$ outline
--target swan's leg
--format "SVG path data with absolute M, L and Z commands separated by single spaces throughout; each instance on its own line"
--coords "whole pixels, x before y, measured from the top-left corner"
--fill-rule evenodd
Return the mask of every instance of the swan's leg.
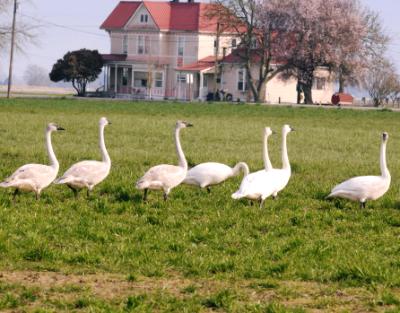
M 87 196 L 89 199 L 90 195 L 90 190 L 91 192 L 90 188 L 87 188 Z
M 20 189 L 16 188 L 13 194 L 13 199 L 12 197 L 13 203 L 14 205 L 16 202 L 16 196 L 18 195 L 19 191 L 19 190 Z
M 144 189 L 143 200 L 145 203 L 147 201 L 148 189 L 146 189 L 148 188 Z
M 266 199 L 260 198 L 260 209 L 264 208 L 263 207 L 264 201 Z
M 36 199 L 37 201 L 40 200 L 40 192 L 35 192 L 36 196 Z
M 70 185 L 68 184 L 66 185 L 73 191 L 75 199 L 76 197 L 77 199 L 78 194 L 78 190 Z
M 364 201 L 360 203 L 360 208 L 365 209 L 366 205 L 366 201 Z
M 272 196 L 273 199 L 276 200 L 278 195 L 277 193 L 274 193 Z
M 167 201 L 168 197 L 168 196 L 167 192 L 164 192 L 163 195 L 164 201 Z
M 208 185 L 206 188 L 208 193 L 211 193 L 211 189 Z

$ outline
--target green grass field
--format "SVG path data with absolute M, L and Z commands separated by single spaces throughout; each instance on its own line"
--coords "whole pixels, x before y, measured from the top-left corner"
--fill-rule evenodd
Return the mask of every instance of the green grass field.
M 400 133 L 400 113 L 387 111 L 326 110 L 322 108 L 267 107 L 251 105 L 147 103 L 107 101 L 0 99 L 0 180 L 25 163 L 48 163 L 44 142 L 44 127 L 49 122 L 56 122 L 67 130 L 53 134 L 53 145 L 60 164 L 60 174 L 79 159 L 100 159 L 98 144 L 98 118 L 106 115 L 112 123 L 105 131 L 106 144 L 113 163 L 110 176 L 87 199 L 83 191 L 77 200 L 66 186 L 52 185 L 42 193 L 42 199 L 37 203 L 33 194 L 23 194 L 12 204 L 12 190 L 0 190 L 0 311 L 27 312 L 302 312 L 400 312 Z M 134 187 L 135 181 L 152 165 L 177 162 L 172 134 L 176 119 L 190 120 L 196 127 L 183 130 L 180 140 L 190 165 L 212 160 L 232 165 L 239 161 L 246 161 L 252 171 L 262 168 L 262 132 L 265 125 L 279 132 L 270 139 L 270 154 L 274 167 L 280 167 L 280 129 L 286 122 L 298 130 L 288 135 L 288 149 L 293 173 L 289 184 L 276 200 L 267 199 L 263 210 L 247 201 L 233 201 L 230 195 L 239 187 L 241 176 L 213 188 L 211 193 L 188 186 L 179 186 L 172 191 L 167 202 L 162 201 L 162 193 L 150 192 L 148 203 L 141 203 L 141 194 Z M 379 200 L 367 203 L 367 209 L 360 209 L 358 204 L 342 200 L 326 201 L 325 197 L 334 185 L 352 176 L 379 174 L 379 148 L 382 130 L 390 133 L 387 155 L 393 181 L 389 192 Z

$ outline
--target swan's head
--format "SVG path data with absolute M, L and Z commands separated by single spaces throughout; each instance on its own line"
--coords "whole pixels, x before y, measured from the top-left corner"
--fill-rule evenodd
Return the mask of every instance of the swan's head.
M 269 127 L 265 127 L 264 130 L 264 134 L 267 138 L 268 137 L 273 134 L 276 133 Z
M 290 126 L 291 125 L 285 124 L 282 129 L 282 132 L 287 134 L 288 133 L 295 130 L 295 129 Z
M 176 123 L 176 128 L 179 129 L 189 127 L 193 127 L 193 124 L 190 123 L 185 121 L 178 120 Z
M 386 142 L 388 140 L 389 136 L 387 132 L 383 132 L 382 137 L 383 142 Z
M 99 125 L 101 126 L 110 125 L 111 123 L 106 117 L 102 117 L 99 121 Z
M 55 131 L 66 130 L 62 127 L 61 127 L 58 125 L 54 123 L 49 123 L 47 126 L 46 131 L 50 131 L 51 132 Z

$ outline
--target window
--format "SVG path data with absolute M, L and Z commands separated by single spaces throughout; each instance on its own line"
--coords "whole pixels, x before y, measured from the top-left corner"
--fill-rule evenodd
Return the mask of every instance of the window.
M 140 22 L 143 23 L 148 23 L 148 14 L 141 14 L 140 18 Z
M 163 86 L 163 73 L 161 72 L 156 72 L 155 77 L 155 87 L 160 88 L 164 87 Z
M 252 38 L 251 41 L 251 45 L 250 45 L 252 49 L 253 49 L 257 48 L 258 44 L 257 42 L 257 38 Z
M 184 54 L 184 37 L 178 37 L 177 50 L 178 56 L 183 56 Z
M 126 35 L 124 35 L 123 40 L 123 45 L 122 50 L 123 48 L 123 54 L 127 54 L 128 52 L 128 36 Z
M 186 74 L 182 73 L 178 73 L 177 76 L 177 82 L 184 83 L 186 83 Z
M 138 54 L 148 54 L 150 49 L 150 41 L 149 36 L 138 35 L 138 48 L 137 50 Z
M 324 77 L 315 77 L 313 83 L 313 89 L 317 90 L 321 90 L 325 89 L 326 82 L 326 78 Z
M 237 88 L 238 90 L 243 92 L 247 90 L 246 76 L 246 72 L 245 69 L 241 69 L 237 71 L 239 72 L 238 73 Z
M 236 48 L 237 44 L 237 40 L 236 39 L 232 39 L 231 43 L 231 47 L 234 48 Z
M 206 75 L 203 75 L 203 87 L 208 87 L 208 79 Z
M 122 84 L 123 86 L 127 86 L 128 84 L 128 68 L 125 68 L 124 66 L 122 73 Z

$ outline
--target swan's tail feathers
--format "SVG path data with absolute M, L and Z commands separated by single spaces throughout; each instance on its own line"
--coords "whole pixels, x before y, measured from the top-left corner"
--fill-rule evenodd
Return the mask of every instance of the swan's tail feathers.
M 230 196 L 234 199 L 240 199 L 246 196 L 244 195 L 239 191 L 238 191 L 234 193 Z
M 147 189 L 149 186 L 149 182 L 148 182 L 144 180 L 141 179 L 137 181 L 136 184 L 136 189 L 140 190 Z

